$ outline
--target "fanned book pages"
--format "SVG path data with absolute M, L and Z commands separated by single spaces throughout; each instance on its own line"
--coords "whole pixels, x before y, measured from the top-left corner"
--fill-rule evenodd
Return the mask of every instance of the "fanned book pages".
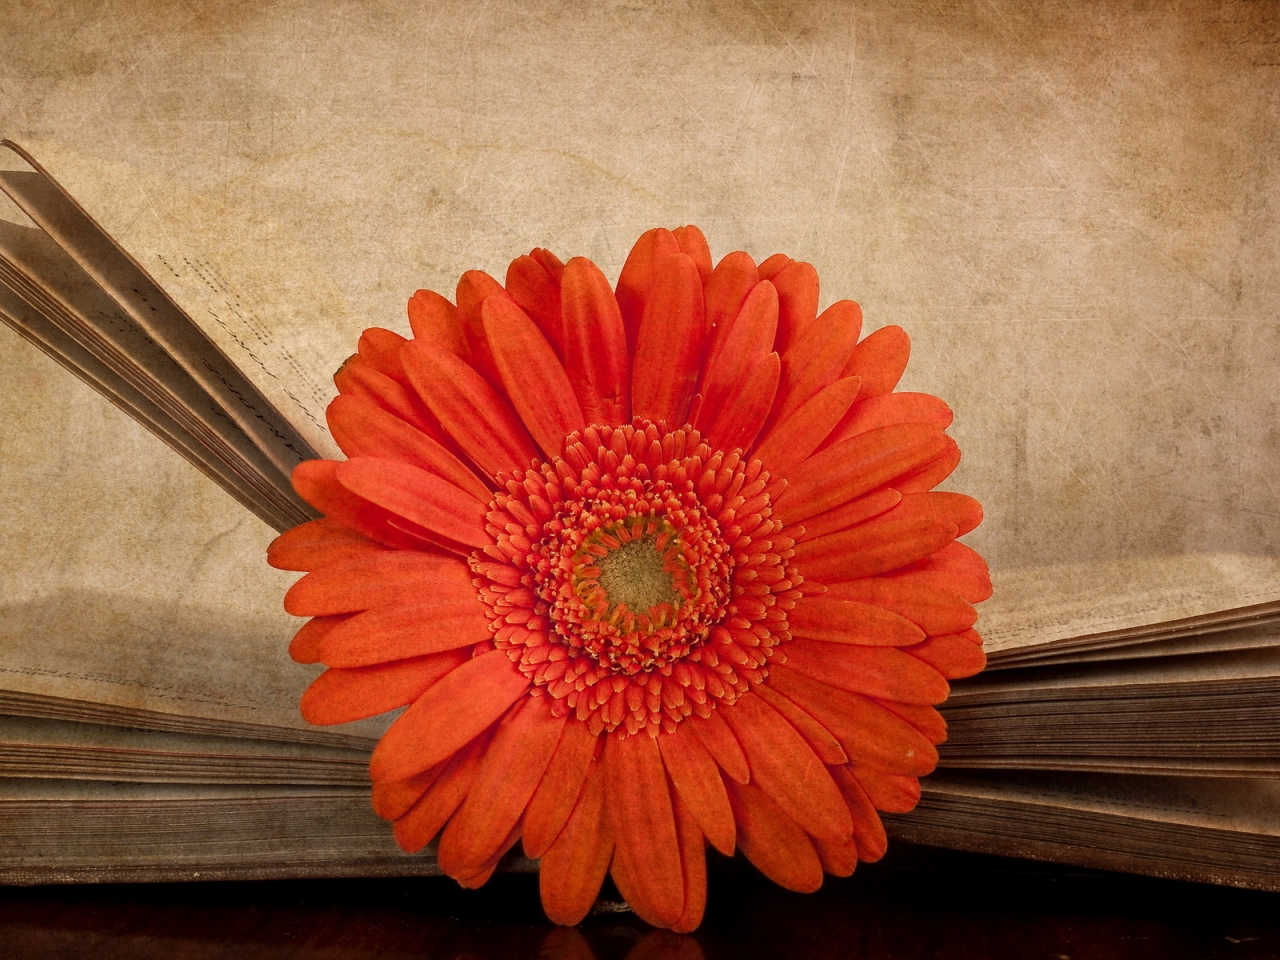
M 141 421 L 268 522 L 283 528 L 312 516 L 312 510 L 289 489 L 288 473 L 297 463 L 317 455 L 298 430 L 276 410 L 263 391 L 218 347 L 214 340 L 137 261 L 130 256 L 20 146 L 3 141 L 5 167 L 0 169 L 0 187 L 34 226 L 5 222 L 0 229 L 0 276 L 3 280 L 3 308 L 13 327 Z M 169 273 L 170 285 L 201 294 L 201 315 L 212 319 L 214 329 L 228 330 L 240 353 L 254 358 L 247 336 L 233 330 L 230 320 L 246 320 L 236 297 L 223 288 L 215 270 L 204 261 L 157 254 L 152 259 Z
M 12 882 L 431 873 L 432 855 L 401 853 L 370 805 L 367 757 L 390 718 L 321 727 L 304 723 L 296 705 L 318 670 L 290 662 L 286 650 L 296 623 L 279 609 L 292 576 L 265 567 L 262 552 L 271 535 L 315 515 L 289 486 L 289 472 L 300 460 L 336 454 L 323 424 L 336 325 L 311 330 L 247 292 L 249 264 L 223 263 L 200 230 L 138 228 L 124 191 L 103 190 L 95 163 L 57 150 L 56 179 L 27 151 L 6 142 L 0 187 L 11 202 L 0 228 L 0 317 L 19 335 L 2 340 L 6 457 L 0 464 L 0 519 L 8 545 L 0 572 L 0 880 Z M 995 565 L 995 594 L 980 608 L 989 668 L 951 688 L 938 772 L 925 780 L 920 798 L 890 778 L 877 798 L 894 835 L 925 843 L 1280 891 L 1280 558 L 1264 536 L 1238 552 L 1188 536 L 1185 548 L 1114 560 Z M 1239 458 L 1241 485 L 1252 484 L 1267 468 L 1242 429 L 1222 455 Z M 1225 401 L 1252 415 L 1276 401 L 1277 381 L 1253 382 Z M 1038 504 L 1025 502 L 986 522 L 1015 526 Z M 968 429 L 1003 433 L 999 421 L 968 410 Z M 32 345 L 80 379 L 80 384 L 41 362 Z M 133 225 L 127 251 L 106 225 Z M 81 207 L 80 188 L 92 191 L 102 210 Z M 88 536 L 84 499 L 96 502 Z M 1150 524 L 1167 521 L 1152 501 Z

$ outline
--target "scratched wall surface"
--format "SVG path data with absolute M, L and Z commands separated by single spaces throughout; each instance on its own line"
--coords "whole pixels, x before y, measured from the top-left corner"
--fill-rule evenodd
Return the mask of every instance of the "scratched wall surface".
M 740 247 L 761 258 L 780 250 L 818 266 L 825 302 L 849 296 L 862 303 L 869 327 L 899 323 L 916 348 L 904 387 L 938 393 L 952 403 L 965 460 L 950 486 L 982 498 L 989 520 L 971 538 L 997 570 L 1157 556 L 1192 550 L 1280 556 L 1280 266 L 1280 5 L 1270 2 L 816 2 L 408 2 L 404 0 L 219 0 L 11 0 L 0 9 L 0 132 L 19 141 L 47 141 L 143 171 L 159 185 L 147 202 L 163 207 L 166 181 L 220 203 L 224 239 L 299 274 L 294 298 L 317 263 L 363 321 L 404 330 L 403 301 L 420 285 L 449 293 L 459 272 L 476 266 L 501 275 L 510 258 L 536 245 L 595 258 L 612 277 L 643 228 L 692 222 L 704 227 L 716 256 Z M 56 378 L 9 375 L 0 384 L 26 383 L 51 421 L 71 414 Z M 0 360 L 11 371 L 42 359 L 7 349 Z M 8 419 L 0 439 L 36 427 Z

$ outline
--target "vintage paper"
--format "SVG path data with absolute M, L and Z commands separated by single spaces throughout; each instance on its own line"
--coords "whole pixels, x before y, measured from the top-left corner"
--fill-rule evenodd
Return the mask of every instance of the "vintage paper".
M 848 296 L 861 302 L 869 327 L 901 323 L 915 343 L 904 387 L 948 398 L 965 458 L 949 486 L 980 498 L 988 519 L 967 539 L 991 561 L 997 592 L 986 608 L 996 646 L 1014 646 L 1277 598 L 1280 548 L 1280 375 L 1276 93 L 1280 12 L 1267 3 L 1027 5 L 1013 0 L 921 6 L 887 3 L 415 3 L 110 1 L 95 5 L 35 0 L 0 11 L 0 131 L 50 160 L 87 157 L 100 173 L 73 188 L 121 241 L 209 250 L 226 261 L 228 290 L 241 281 L 274 348 L 296 358 L 316 406 L 364 324 L 406 331 L 404 301 L 420 285 L 446 293 L 465 268 L 501 274 L 510 258 L 537 245 L 594 258 L 614 277 L 632 240 L 648 226 L 698 223 L 718 255 L 742 247 L 760 259 L 778 250 L 815 263 L 826 302 Z M 269 532 L 193 471 L 10 334 L 3 333 L 0 430 L 5 610 L 105 589 L 211 612 L 278 645 L 290 632 L 276 599 L 289 579 L 260 564 Z M 265 688 L 291 711 L 290 683 L 272 680 Z

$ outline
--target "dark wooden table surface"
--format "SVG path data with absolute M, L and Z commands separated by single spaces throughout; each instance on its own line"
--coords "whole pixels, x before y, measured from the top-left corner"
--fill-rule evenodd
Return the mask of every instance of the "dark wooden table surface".
M 579 929 L 558 929 L 545 922 L 537 903 L 536 876 L 500 875 L 479 892 L 460 891 L 451 881 L 434 879 L 18 888 L 0 889 L 0 957 L 195 960 L 354 960 L 358 958 L 426 958 L 430 960 L 715 960 L 719 958 L 951 958 L 1075 960 L 1280 957 L 1280 895 L 1122 876 L 898 845 L 884 863 L 861 866 L 853 879 L 829 881 L 819 893 L 805 897 L 779 890 L 740 861 L 713 862 L 710 905 L 703 927 L 690 938 L 653 931 L 617 902 L 604 899 Z

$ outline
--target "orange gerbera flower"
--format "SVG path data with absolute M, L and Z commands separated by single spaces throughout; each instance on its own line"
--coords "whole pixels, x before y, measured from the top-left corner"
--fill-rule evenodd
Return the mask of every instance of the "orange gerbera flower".
M 810 263 L 729 253 L 714 269 L 703 234 L 690 227 L 646 232 L 627 259 L 615 292 L 594 264 L 537 250 L 512 262 L 504 286 L 477 270 L 462 275 L 454 304 L 423 290 L 408 303 L 413 340 L 372 328 L 339 374 L 328 423 L 348 461 L 307 461 L 293 474 L 296 490 L 326 516 L 281 535 L 268 554 L 272 565 L 309 572 L 285 596 L 289 613 L 311 617 L 290 646 L 294 659 L 329 666 L 302 698 L 303 716 L 317 724 L 343 723 L 407 706 L 372 753 L 373 803 L 405 850 L 417 851 L 437 837 L 440 868 L 465 886 L 480 886 L 515 842 L 540 861 L 543 904 L 552 920 L 571 925 L 587 914 L 607 871 L 636 912 L 650 923 L 686 932 L 699 924 L 705 900 L 705 843 L 729 855 L 737 848 L 780 885 L 804 892 L 883 854 L 887 840 L 876 811 L 909 811 L 946 731 L 937 710 L 952 678 L 974 674 L 985 664 L 973 606 L 991 592 L 984 561 L 955 540 L 980 522 L 979 504 L 960 494 L 930 492 L 959 462 L 948 406 L 930 395 L 893 392 L 909 356 L 906 333 L 888 326 L 859 341 L 860 307 L 845 299 L 818 315 L 818 277 Z

